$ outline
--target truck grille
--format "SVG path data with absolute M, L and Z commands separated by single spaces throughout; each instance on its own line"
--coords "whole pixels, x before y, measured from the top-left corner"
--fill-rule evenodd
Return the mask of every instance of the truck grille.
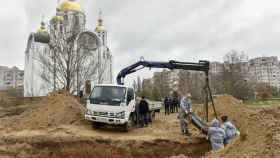
M 94 116 L 107 117 L 112 118 L 116 118 L 116 114 L 114 113 L 102 112 L 98 112 L 94 111 L 93 114 Z
M 113 113 L 109 113 L 109 117 L 115 117 L 115 114 Z

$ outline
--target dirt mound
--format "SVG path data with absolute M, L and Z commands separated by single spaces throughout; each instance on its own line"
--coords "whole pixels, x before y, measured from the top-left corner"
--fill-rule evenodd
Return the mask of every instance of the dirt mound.
M 222 95 L 224 96 L 219 96 L 215 97 L 214 102 L 218 118 L 219 117 L 223 115 L 228 115 L 233 123 L 239 128 L 245 127 L 247 127 L 243 125 L 246 124 L 247 121 L 251 112 L 252 113 L 254 112 L 248 108 L 244 105 L 243 105 L 241 101 L 237 99 L 230 95 Z M 212 107 L 212 104 L 209 104 L 209 120 L 211 123 L 211 120 L 215 118 L 214 111 Z M 205 110 L 203 109 L 198 109 L 197 113 L 198 113 L 199 116 L 205 116 Z
M 249 157 L 260 158 L 275 158 L 279 155 L 280 151 L 280 119 L 279 121 L 280 108 L 260 109 L 254 108 L 250 108 L 243 104 L 238 100 L 230 96 L 219 96 L 215 101 L 218 115 L 225 114 L 229 116 L 231 120 L 235 123 L 240 130 L 241 134 L 239 138 L 235 140 L 232 144 L 228 145 L 225 149 L 217 153 L 209 155 L 208 157 L 212 157 L 239 158 L 245 158 Z M 211 111 L 212 115 L 213 117 L 213 111 Z
M 248 128 L 247 127 L 243 125 L 247 124 L 247 122 L 251 114 L 255 112 L 254 111 L 248 108 L 243 104 L 241 103 L 243 102 L 229 95 L 224 95 L 226 96 L 220 96 L 216 97 L 215 101 L 215 105 L 218 116 L 227 115 L 229 116 L 231 120 L 240 130 L 245 130 L 245 131 L 247 130 L 242 128 L 244 127 Z M 210 114 L 214 119 L 214 114 L 213 110 L 210 110 Z
M 60 91 L 61 92 L 50 93 L 48 97 L 44 98 L 42 101 L 38 103 L 38 107 L 33 109 L 30 111 L 25 112 L 17 117 L 16 120 L 10 120 L 13 122 L 9 125 L 11 125 L 12 129 L 20 130 L 31 129 L 42 129 L 52 127 L 56 127 L 60 125 L 79 124 L 83 119 L 83 115 L 81 115 L 85 112 L 85 108 L 72 96 L 69 93 Z
M 22 94 L 23 94 L 23 89 L 9 89 L 7 90 L 0 90 L 0 107 L 2 107 L 6 108 L 12 106 L 22 105 L 24 102 Z

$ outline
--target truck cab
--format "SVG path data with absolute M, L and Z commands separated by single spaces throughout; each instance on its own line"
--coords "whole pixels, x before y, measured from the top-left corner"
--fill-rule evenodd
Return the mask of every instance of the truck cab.
M 86 104 L 87 111 L 85 115 L 85 119 L 91 121 L 94 128 L 97 128 L 105 124 L 115 125 L 122 126 L 123 130 L 128 131 L 130 127 L 131 127 L 133 123 L 133 119 L 135 115 L 136 99 L 135 93 L 133 88 L 126 86 L 121 85 L 103 84 L 94 86 L 92 91 L 87 100 L 87 106 Z

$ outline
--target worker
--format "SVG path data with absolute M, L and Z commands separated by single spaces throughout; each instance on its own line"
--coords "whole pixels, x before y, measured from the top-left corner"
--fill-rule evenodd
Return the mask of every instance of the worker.
M 190 99 L 185 96 L 183 97 L 182 98 L 180 102 L 180 110 L 179 115 L 181 130 L 182 134 L 190 136 L 191 134 L 188 129 L 188 125 L 191 121 L 192 106 L 190 100 Z
M 170 96 L 169 99 L 169 101 L 170 113 L 174 113 L 174 109 L 173 100 Z
M 169 97 L 170 99 L 170 111 L 171 113 L 175 113 L 175 106 L 174 101 L 174 97 Z
M 210 140 L 212 148 L 213 151 L 217 151 L 223 148 L 224 148 L 224 140 L 226 136 L 224 129 L 221 126 L 219 120 L 215 119 L 211 122 L 211 127 L 207 128 L 206 130 L 208 133 L 208 137 Z
M 168 99 L 169 109 L 170 114 L 171 113 L 173 113 L 173 107 L 172 103 L 172 99 L 169 95 Z
M 165 114 L 165 115 L 169 115 L 170 113 L 170 99 L 167 95 L 164 100 Z
M 148 103 L 145 99 L 145 96 L 142 96 L 142 97 L 139 104 L 139 112 L 141 121 L 141 125 L 142 127 L 144 126 L 148 126 L 149 118 L 148 119 L 149 115 L 148 117 L 149 111 L 149 107 Z
M 174 97 L 172 101 L 173 106 L 174 110 L 174 112 L 176 112 L 177 114 L 178 110 L 179 102 L 177 97 Z
M 82 86 L 84 85 L 80 86 L 80 90 L 78 95 L 79 95 L 80 98 L 83 98 L 84 94 L 84 86 Z
M 236 136 L 240 135 L 240 133 L 232 122 L 230 121 L 229 120 L 227 115 L 223 115 L 221 118 L 222 122 L 222 127 L 225 131 L 226 136 L 225 138 L 225 142 L 224 140 L 225 145 L 229 143 L 230 143 L 230 141 L 234 139 Z

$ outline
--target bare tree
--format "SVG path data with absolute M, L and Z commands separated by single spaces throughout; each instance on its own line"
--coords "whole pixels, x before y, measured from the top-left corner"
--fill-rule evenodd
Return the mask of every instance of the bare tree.
M 248 61 L 248 57 L 245 53 L 244 51 L 239 52 L 236 50 L 233 49 L 227 53 L 224 57 L 224 62 L 227 63 L 232 64 L 236 64 L 241 62 L 245 62 Z
M 257 99 L 265 100 L 272 97 L 275 91 L 275 87 L 270 86 L 268 83 L 257 83 L 255 86 L 255 91 L 257 95 Z
M 141 91 L 137 92 L 142 96 L 144 96 L 150 99 L 151 99 L 152 95 L 152 88 L 153 86 L 152 79 L 143 79 L 142 84 L 141 88 L 142 87 Z
M 230 52 L 225 55 L 224 60 L 223 81 L 224 88 L 226 93 L 230 94 L 240 99 L 245 99 L 252 95 L 253 92 L 252 88 L 252 83 L 251 81 L 247 79 L 248 67 L 248 61 L 247 63 L 248 58 L 243 51 L 240 53 L 235 50 L 231 50 Z
M 72 25 L 67 24 L 58 22 L 50 24 L 50 35 L 51 39 L 49 45 L 50 51 L 44 53 L 39 56 L 39 60 L 41 63 L 44 70 L 41 75 L 44 80 L 49 83 L 53 83 L 54 90 L 62 88 L 70 92 L 74 92 L 75 88 L 78 92 L 82 83 L 94 77 L 101 81 L 106 66 L 100 62 L 100 51 L 98 47 L 98 38 L 94 34 L 86 33 L 79 33 L 82 31 L 78 31 L 83 27 L 77 27 L 77 25 L 80 25 L 78 18 L 73 18 Z M 98 73 L 98 76 L 94 76 Z
M 210 86 L 213 94 L 221 94 L 225 93 L 224 85 L 220 83 L 223 83 L 224 82 L 223 77 L 223 72 L 219 72 L 217 73 L 210 73 Z
M 179 73 L 179 91 L 182 95 L 186 95 L 189 93 L 191 94 L 193 99 L 196 100 L 202 100 L 203 98 L 203 89 L 205 85 L 204 80 L 204 74 L 199 72 L 189 71 L 181 70 Z
M 158 94 L 157 95 L 161 97 L 159 98 L 164 98 L 166 96 L 170 95 L 171 91 L 171 87 L 170 89 L 168 82 L 168 78 L 169 72 L 166 70 L 164 70 L 161 72 L 154 73 L 153 80 L 153 87 L 159 92 L 157 92 Z
M 190 72 L 188 71 L 179 71 L 179 86 L 180 84 L 178 91 L 179 89 L 180 94 L 185 95 L 188 93 L 189 93 L 190 77 Z

